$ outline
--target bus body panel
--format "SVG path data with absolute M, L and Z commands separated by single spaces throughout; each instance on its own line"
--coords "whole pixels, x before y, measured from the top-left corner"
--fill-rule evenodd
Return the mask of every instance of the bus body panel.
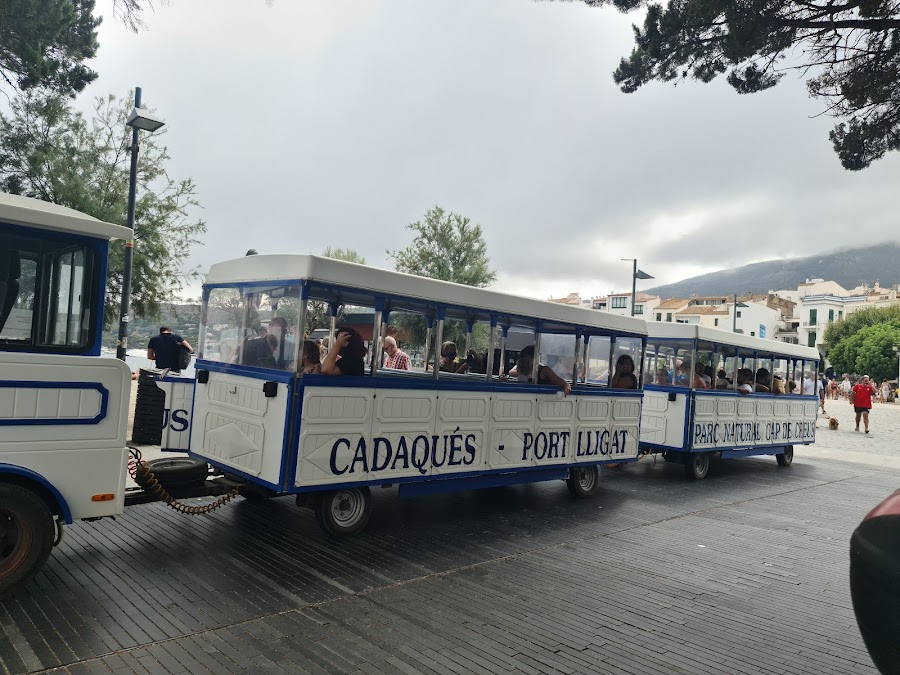
M 33 471 L 59 492 L 69 507 L 72 520 L 119 514 L 123 509 L 127 462 L 126 433 L 131 382 L 131 374 L 126 364 L 120 360 L 102 357 L 0 352 L 0 464 Z M 114 494 L 113 500 L 92 501 L 91 496 L 100 494 Z

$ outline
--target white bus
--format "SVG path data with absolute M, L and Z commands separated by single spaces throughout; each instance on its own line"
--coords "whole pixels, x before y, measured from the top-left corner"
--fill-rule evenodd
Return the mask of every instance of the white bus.
M 621 354 L 640 368 L 647 325 L 639 320 L 329 259 L 303 255 L 257 255 L 212 265 L 204 286 L 201 330 L 191 427 L 190 454 L 255 487 L 255 495 L 297 494 L 298 503 L 314 507 L 320 525 L 333 534 L 353 533 L 364 526 L 371 510 L 370 487 L 399 485 L 400 494 L 418 494 L 565 478 L 574 494 L 587 495 L 596 489 L 599 464 L 637 459 L 641 396 L 637 371 L 633 389 L 612 389 L 608 384 Z M 355 375 L 302 374 L 304 336 L 326 327 L 332 340 L 341 324 L 354 327 L 367 344 L 364 369 Z M 422 362 L 410 370 L 387 369 L 382 366 L 382 344 L 388 334 L 404 343 L 424 341 Z M 456 336 L 455 349 L 469 358 L 468 373 L 445 372 L 434 367 L 449 336 Z M 530 373 L 507 377 L 520 353 L 532 348 L 538 355 Z M 271 357 L 263 348 L 259 327 L 279 325 Z M 551 370 L 572 391 L 566 397 L 557 385 L 525 382 L 553 377 L 539 367 Z
M 715 453 L 724 458 L 758 455 L 774 455 L 779 465 L 786 466 L 792 462 L 794 445 L 814 444 L 818 403 L 817 388 L 819 352 L 814 348 L 784 343 L 690 324 L 670 323 L 650 323 L 644 370 L 644 403 L 642 411 L 640 443 L 643 452 L 662 453 L 667 461 L 683 462 L 687 477 L 701 480 L 708 472 L 710 455 Z

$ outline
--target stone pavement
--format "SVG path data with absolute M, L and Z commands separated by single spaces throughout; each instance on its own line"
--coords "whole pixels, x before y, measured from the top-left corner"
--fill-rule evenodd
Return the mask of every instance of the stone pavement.
M 561 482 L 400 500 L 393 489 L 375 491 L 375 513 L 365 534 L 337 541 L 321 535 L 312 516 L 285 497 L 260 504 L 240 500 L 209 516 L 189 518 L 156 504 L 131 508 L 118 520 L 74 524 L 44 572 L 21 594 L 0 604 L 0 671 L 7 673 L 261 673 L 466 673 L 470 672 L 659 673 L 875 673 L 856 628 L 848 591 L 848 539 L 854 527 L 872 506 L 900 485 L 900 470 L 817 458 L 806 448 L 798 449 L 793 467 L 779 468 L 772 457 L 713 462 L 706 481 L 686 482 L 679 466 L 648 460 L 604 473 L 604 489 L 595 500 L 574 501 Z M 874 417 L 872 439 L 857 438 L 843 423 L 840 432 L 819 431 L 821 450 L 889 457 L 886 429 L 900 418 L 886 410 Z
M 835 459 L 874 466 L 888 467 L 900 470 L 900 428 L 900 404 L 891 403 L 883 404 L 876 402 L 870 414 L 870 434 L 863 433 L 864 425 L 860 422 L 860 432 L 855 432 L 855 414 L 851 405 L 846 400 L 826 401 L 825 408 L 829 415 L 839 419 L 839 429 L 833 432 L 828 429 L 828 418 L 820 414 L 817 424 L 816 445 L 796 450 L 806 456 Z

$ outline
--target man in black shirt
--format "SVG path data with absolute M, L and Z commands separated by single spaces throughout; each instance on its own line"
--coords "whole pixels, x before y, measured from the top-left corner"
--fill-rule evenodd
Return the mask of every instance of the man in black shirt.
M 193 352 L 191 345 L 179 335 L 172 333 L 171 328 L 167 326 L 162 326 L 159 330 L 159 334 L 150 339 L 147 352 L 147 359 L 154 360 L 158 369 L 169 369 L 175 371 L 181 371 L 178 365 L 177 350 L 177 345 L 184 345 L 189 351 Z

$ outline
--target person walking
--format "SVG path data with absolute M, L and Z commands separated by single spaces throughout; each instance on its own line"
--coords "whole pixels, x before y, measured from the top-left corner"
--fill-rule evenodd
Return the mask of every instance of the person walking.
M 882 403 L 888 403 L 889 401 L 891 388 L 887 380 L 883 379 L 881 386 L 881 397 Z
M 817 385 L 819 401 L 820 401 L 819 406 L 822 412 L 822 414 L 828 416 L 824 406 L 825 405 L 827 386 L 827 380 L 824 374 L 822 374 L 819 379 Z
M 868 375 L 864 375 L 859 383 L 852 387 L 850 394 L 850 403 L 854 406 L 856 426 L 855 431 L 859 431 L 860 418 L 863 418 L 865 433 L 869 434 L 869 413 L 872 407 L 872 396 L 876 393 L 876 389 L 872 384 Z
M 849 398 L 849 395 L 852 388 L 848 373 L 844 373 L 843 378 L 840 385 L 840 391 L 842 396 Z

